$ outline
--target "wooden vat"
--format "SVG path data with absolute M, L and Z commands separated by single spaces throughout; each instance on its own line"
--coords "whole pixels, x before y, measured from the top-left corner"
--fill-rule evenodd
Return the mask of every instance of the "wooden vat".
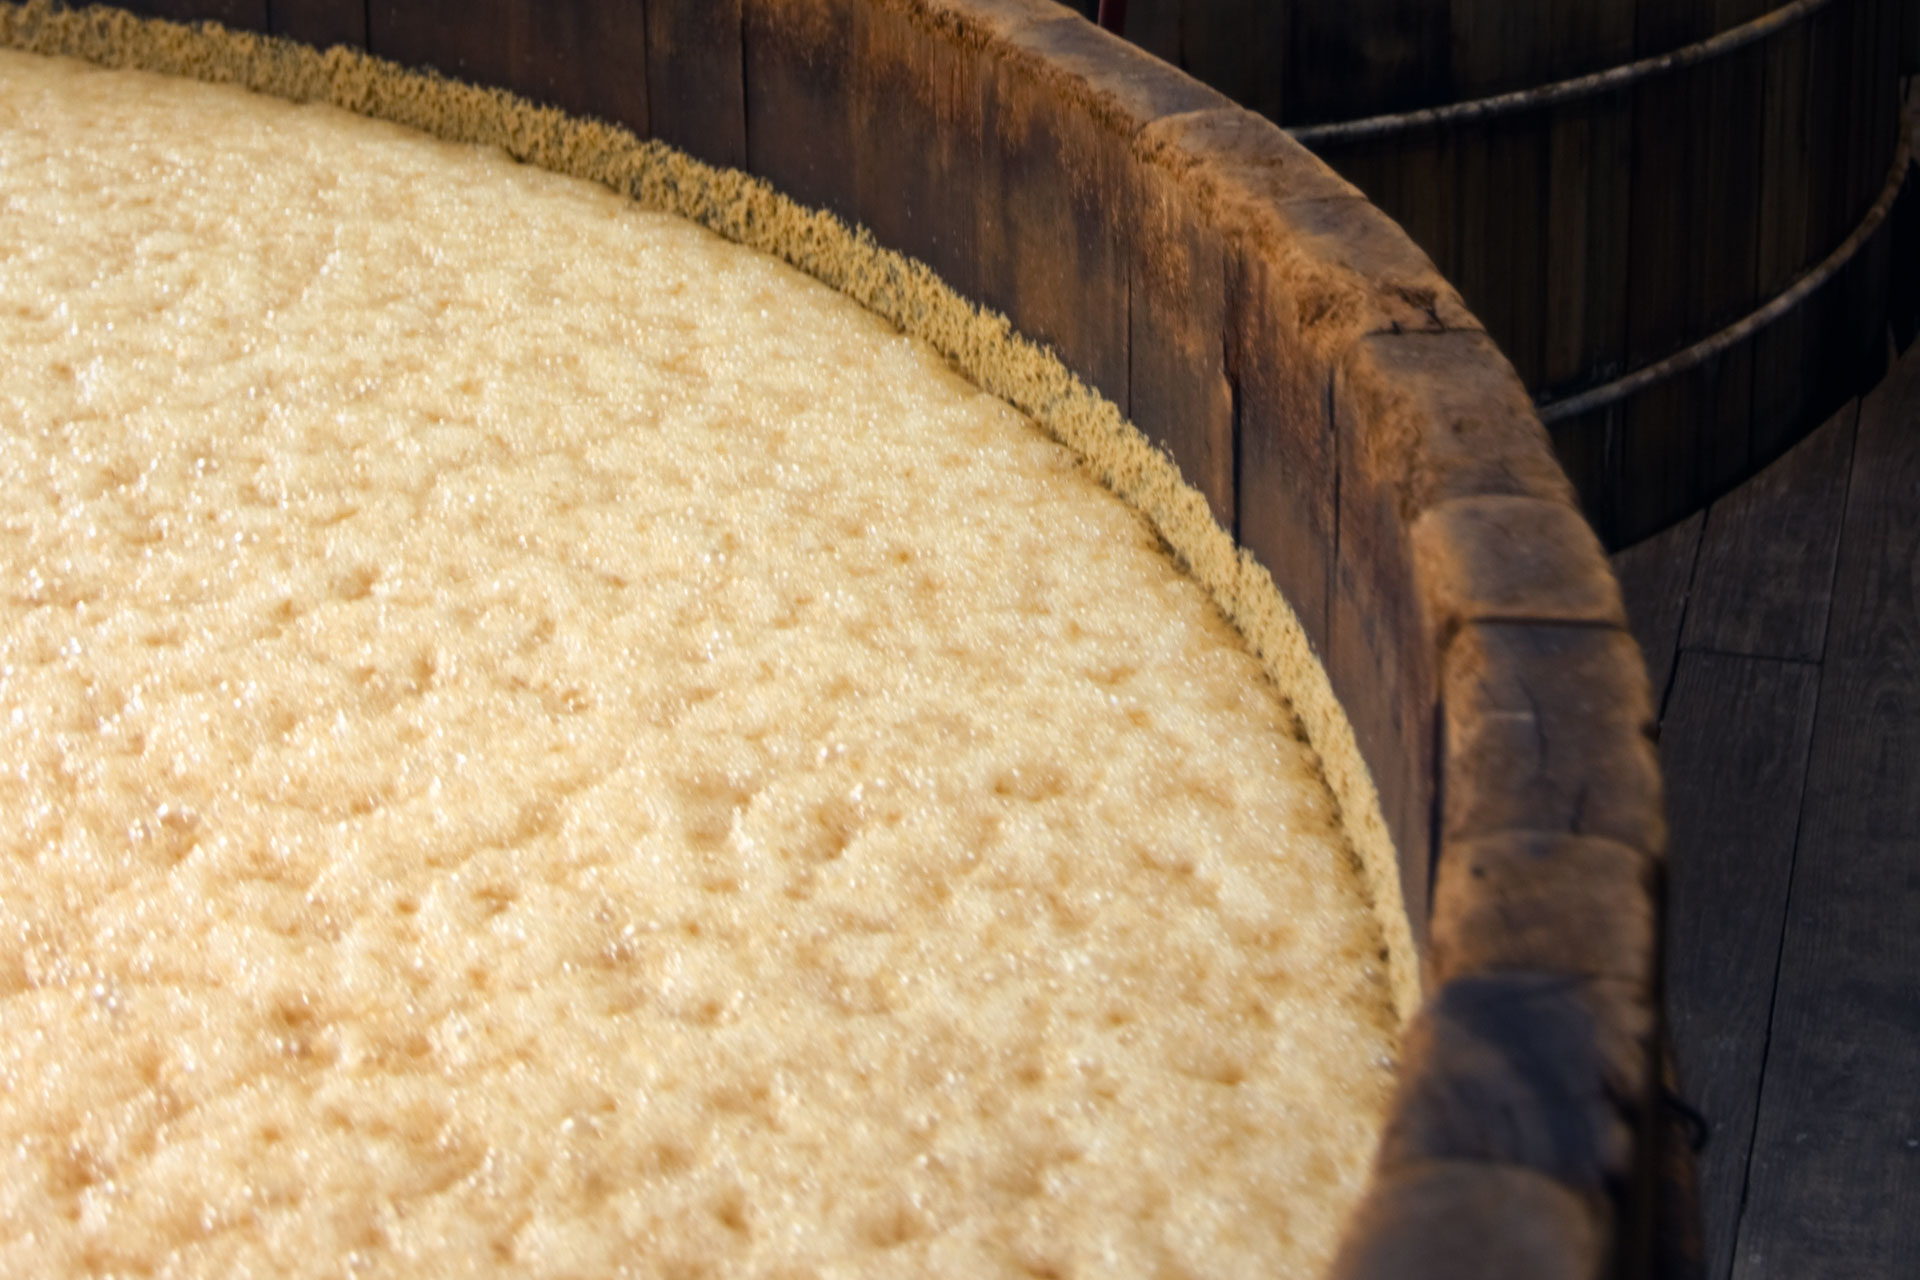
M 605 118 L 755 174 L 869 229 L 1043 342 L 1172 454 L 1225 528 L 1273 574 L 1327 670 L 1379 792 L 1424 963 L 1425 1003 L 1406 1031 L 1401 1082 L 1368 1197 L 1349 1230 L 1338 1275 L 1647 1275 L 1657 1258 L 1685 1260 L 1686 1221 L 1656 1189 L 1686 1172 L 1660 1108 L 1657 907 L 1665 834 L 1648 683 L 1607 564 L 1514 371 L 1423 254 L 1357 191 L 1266 121 L 1044 0 L 424 0 L 407 3 L 176 0 L 139 9 L 318 40 L 339 40 Z
M 1265 6 L 1214 0 L 1130 0 L 1127 33 L 1285 125 L 1405 226 L 1486 323 L 1535 395 L 1590 516 L 1612 544 L 1631 542 L 1705 503 L 1769 461 L 1877 373 L 1884 346 L 1892 197 L 1904 169 L 1898 125 L 1899 50 L 1912 6 L 1893 0 L 1458 0 L 1301 0 Z

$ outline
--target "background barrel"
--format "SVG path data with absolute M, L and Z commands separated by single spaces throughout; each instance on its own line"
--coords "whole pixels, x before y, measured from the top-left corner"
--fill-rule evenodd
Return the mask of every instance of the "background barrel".
M 1631 542 L 1696 508 L 1770 461 L 1881 368 L 1893 229 L 1887 214 L 1898 179 L 1900 59 L 1920 65 L 1920 4 L 1890 0 L 1129 0 L 1125 35 L 1290 128 L 1404 226 L 1460 291 L 1521 372 L 1596 525 L 1612 544 Z

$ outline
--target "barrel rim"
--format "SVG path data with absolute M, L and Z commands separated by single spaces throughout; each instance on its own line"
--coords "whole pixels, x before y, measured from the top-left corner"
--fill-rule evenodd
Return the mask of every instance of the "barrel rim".
M 1289 341 L 1245 344 L 1238 353 L 1289 386 L 1302 366 L 1325 402 L 1290 406 L 1337 439 L 1342 513 L 1365 505 L 1382 523 L 1351 526 L 1372 540 L 1336 548 L 1335 575 L 1401 620 L 1380 641 L 1420 677 L 1406 695 L 1435 740 L 1405 734 L 1364 762 L 1378 774 L 1394 749 L 1431 770 L 1433 848 L 1413 850 L 1435 884 L 1425 1003 L 1408 1027 L 1399 1088 L 1369 1188 L 1348 1232 L 1336 1275 L 1354 1278 L 1401 1274 L 1405 1264 L 1453 1251 L 1591 1276 L 1603 1267 L 1637 1271 L 1650 1229 L 1646 1189 L 1657 1150 L 1658 890 L 1665 835 L 1647 678 L 1612 575 L 1517 377 L 1416 247 L 1278 128 L 1233 106 L 1200 107 L 1192 81 L 1040 0 L 831 0 L 847 9 L 902 15 L 926 42 L 969 55 L 1025 85 L 1064 122 L 1120 147 L 1140 214 L 1169 211 L 1225 247 L 1240 307 L 1280 307 Z M 245 58 L 220 64 L 224 78 L 291 76 L 303 94 L 405 114 L 405 101 L 366 101 L 347 54 L 297 55 L 279 41 L 243 41 Z M 581 162 L 582 138 L 535 111 L 538 128 L 484 137 L 533 162 Z M 7 43 L 50 31 L 66 6 L 32 0 L 0 8 Z M 731 178 L 692 176 L 709 187 L 666 193 L 699 209 Z M 511 98 L 492 90 L 471 101 L 464 128 Z M 91 39 L 112 24 L 97 7 L 75 15 Z M 1057 400 L 1086 390 L 1070 377 L 1039 389 Z M 755 0 L 778 17 L 791 0 Z M 1241 551 L 1232 560 L 1250 574 L 1260 568 Z

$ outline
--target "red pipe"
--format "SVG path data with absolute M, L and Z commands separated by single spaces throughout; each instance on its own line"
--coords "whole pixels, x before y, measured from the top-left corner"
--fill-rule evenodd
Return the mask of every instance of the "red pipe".
M 1122 34 L 1125 22 L 1126 0 L 1100 0 L 1097 21 L 1100 26 L 1117 34 Z

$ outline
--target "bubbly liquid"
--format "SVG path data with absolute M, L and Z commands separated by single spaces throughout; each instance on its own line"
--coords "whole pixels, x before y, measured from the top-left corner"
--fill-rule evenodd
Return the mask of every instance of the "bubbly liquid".
M 0 62 L 0 1079 L 0 1273 L 699 1275 L 1307 1275 L 1323 1267 L 1365 1175 L 1389 1087 L 1393 1031 L 1376 930 L 1313 757 L 1252 659 L 1141 522 L 1024 419 L 852 302 L 770 259 L 586 185 L 343 114 L 185 82 L 4 53 Z

